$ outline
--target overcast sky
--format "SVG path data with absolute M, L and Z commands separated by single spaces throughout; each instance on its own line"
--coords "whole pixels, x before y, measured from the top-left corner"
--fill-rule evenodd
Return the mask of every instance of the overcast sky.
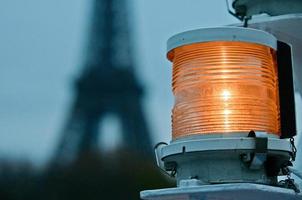
M 0 156 L 8 156 L 16 158 L 26 157 L 31 160 L 40 163 L 47 161 L 53 152 L 60 137 L 60 133 L 73 95 L 72 86 L 72 81 L 79 73 L 85 57 L 85 49 L 90 18 L 91 0 L 1 0 L 0 15 Z M 154 143 L 161 141 L 170 141 L 170 111 L 173 104 L 173 98 L 170 87 L 171 67 L 165 56 L 166 40 L 175 33 L 197 28 L 226 25 L 238 21 L 228 14 L 224 0 L 130 0 L 132 21 L 133 37 L 135 44 L 135 56 L 137 64 L 136 71 L 147 92 L 144 101 L 146 116 L 153 135 Z M 114 142 L 117 137 L 107 138 L 109 144 Z

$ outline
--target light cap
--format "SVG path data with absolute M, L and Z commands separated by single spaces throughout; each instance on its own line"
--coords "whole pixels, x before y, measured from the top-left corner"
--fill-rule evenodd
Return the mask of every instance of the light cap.
M 169 52 L 175 48 L 186 45 L 203 42 L 220 41 L 238 41 L 254 43 L 264 45 L 272 48 L 276 50 L 277 48 L 277 40 L 274 36 L 269 33 L 259 30 L 250 28 L 234 27 L 218 27 L 214 28 L 206 28 L 188 31 L 177 34 L 171 37 L 167 42 L 167 52 Z

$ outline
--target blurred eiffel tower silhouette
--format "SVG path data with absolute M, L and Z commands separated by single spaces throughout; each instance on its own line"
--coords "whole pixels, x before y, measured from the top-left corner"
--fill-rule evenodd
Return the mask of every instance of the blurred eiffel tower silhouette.
M 82 153 L 98 150 L 98 138 L 100 134 L 112 134 L 110 133 L 100 133 L 99 126 L 108 113 L 112 113 L 116 115 L 121 123 L 123 148 L 135 151 L 144 155 L 151 156 L 152 149 L 151 146 L 150 135 L 143 112 L 141 99 L 143 92 L 142 88 L 139 84 L 134 72 L 134 67 L 133 56 L 131 53 L 131 44 L 130 40 L 127 7 L 127 0 L 94 0 L 94 9 L 92 19 L 91 34 L 89 39 L 87 59 L 82 73 L 75 85 L 76 95 L 63 131 L 61 140 L 57 149 L 55 157 L 55 162 L 67 162 L 76 158 Z

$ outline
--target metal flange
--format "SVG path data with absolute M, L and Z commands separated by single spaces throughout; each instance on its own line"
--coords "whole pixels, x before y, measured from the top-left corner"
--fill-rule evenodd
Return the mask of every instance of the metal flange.
M 232 200 L 250 200 L 261 199 L 284 200 L 302 200 L 302 196 L 296 193 L 292 190 L 281 188 L 264 185 L 245 183 L 235 184 L 226 184 L 198 186 L 184 187 L 145 191 L 141 192 L 141 198 L 145 200 L 170 200 L 174 199 L 181 200 L 211 200 L 215 199 Z

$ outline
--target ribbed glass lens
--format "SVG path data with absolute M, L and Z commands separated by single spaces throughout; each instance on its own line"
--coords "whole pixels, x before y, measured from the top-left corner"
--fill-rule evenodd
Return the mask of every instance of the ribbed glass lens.
M 175 48 L 168 53 L 168 57 L 173 63 L 173 92 L 175 96 L 175 105 L 173 109 L 172 122 L 173 139 L 191 135 L 217 133 L 236 133 L 248 132 L 252 130 L 266 132 L 278 135 L 280 134 L 280 123 L 277 69 L 275 55 L 275 50 L 263 45 L 245 42 L 221 41 L 213 42 L 206 42 L 187 45 Z

